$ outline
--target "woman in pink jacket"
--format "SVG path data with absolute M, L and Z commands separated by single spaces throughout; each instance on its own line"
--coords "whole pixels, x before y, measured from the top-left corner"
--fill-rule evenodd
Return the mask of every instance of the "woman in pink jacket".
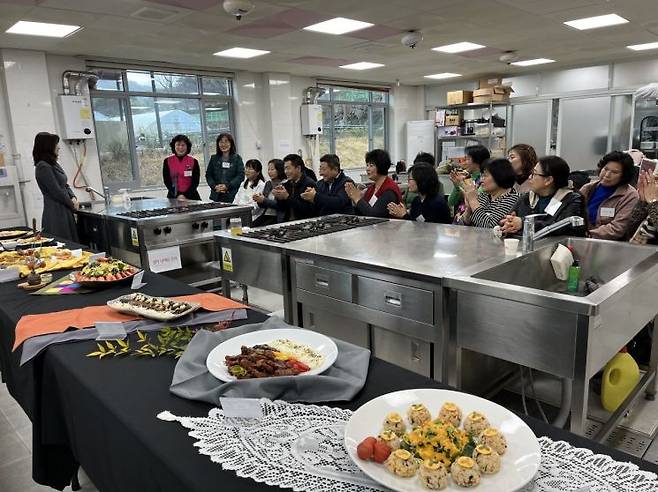
M 630 231 L 632 213 L 639 199 L 638 191 L 630 184 L 634 176 L 634 162 L 629 154 L 619 151 L 614 151 L 605 155 L 598 164 L 599 172 L 599 179 L 582 187 L 580 191 L 587 200 L 589 217 L 589 236 L 596 239 L 621 240 L 627 239 L 635 231 Z

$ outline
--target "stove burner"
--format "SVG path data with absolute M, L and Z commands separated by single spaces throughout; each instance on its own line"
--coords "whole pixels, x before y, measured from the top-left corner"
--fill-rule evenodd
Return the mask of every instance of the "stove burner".
M 146 210 L 138 210 L 120 213 L 118 215 L 126 217 L 140 219 L 193 212 L 207 210 L 230 207 L 234 204 L 214 202 L 210 203 L 192 204 L 179 206 Z
M 256 230 L 248 232 L 242 234 L 243 237 L 265 240 L 280 243 L 284 243 L 351 229 L 380 223 L 389 221 L 388 219 L 342 215 L 314 219 L 303 222 Z

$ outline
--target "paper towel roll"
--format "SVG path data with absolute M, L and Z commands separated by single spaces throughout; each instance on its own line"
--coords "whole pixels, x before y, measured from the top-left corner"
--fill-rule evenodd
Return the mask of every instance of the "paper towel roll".
M 574 259 L 570 250 L 560 243 L 550 260 L 555 274 L 558 279 L 564 281 L 568 280 L 568 274 L 569 268 L 573 263 Z

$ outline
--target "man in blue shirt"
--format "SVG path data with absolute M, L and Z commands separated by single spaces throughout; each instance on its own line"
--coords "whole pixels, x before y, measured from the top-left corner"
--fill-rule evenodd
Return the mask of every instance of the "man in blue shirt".
M 341 171 L 339 157 L 334 154 L 327 154 L 321 157 L 320 162 L 319 172 L 322 178 L 317 183 L 315 188 L 308 187 L 301 196 L 304 200 L 314 204 L 318 216 L 334 214 L 354 214 L 354 209 L 351 201 L 345 190 L 345 183 L 354 182 Z

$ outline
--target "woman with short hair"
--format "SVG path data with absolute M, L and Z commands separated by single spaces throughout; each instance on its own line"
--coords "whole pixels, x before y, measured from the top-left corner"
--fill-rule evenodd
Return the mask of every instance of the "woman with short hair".
M 365 157 L 366 163 L 366 172 L 369 179 L 373 182 L 368 188 L 362 197 L 361 192 L 352 182 L 345 183 L 345 190 L 352 201 L 358 215 L 389 218 L 388 203 L 399 203 L 402 199 L 402 195 L 398 186 L 387 174 L 392 164 L 390 157 L 387 151 L 380 149 L 376 149 L 366 153 Z
M 580 191 L 587 201 L 589 225 L 589 234 L 592 238 L 612 240 L 626 240 L 634 233 L 630 229 L 632 213 L 639 199 L 638 191 L 630 184 L 635 175 L 635 167 L 632 157 L 627 153 L 620 151 L 614 151 L 605 155 L 598 164 L 599 172 L 599 179 L 583 186 Z
M 216 152 L 211 158 L 206 171 L 206 180 L 211 190 L 210 199 L 216 201 L 230 203 L 232 202 L 237 192 L 239 187 L 243 182 L 245 177 L 243 160 L 237 152 L 235 141 L 233 137 L 230 133 L 221 133 L 216 140 Z
M 446 201 L 443 196 L 439 193 L 439 185 L 438 176 L 433 166 L 425 163 L 416 164 L 410 168 L 408 178 L 409 190 L 417 195 L 412 202 L 409 211 L 403 203 L 388 203 L 388 210 L 391 216 L 395 218 L 412 220 L 418 222 L 425 222 L 449 224 L 453 221 Z
M 486 228 L 495 228 L 503 218 L 511 212 L 518 200 L 518 194 L 514 188 L 515 180 L 515 174 L 511 164 L 506 158 L 487 160 L 482 166 L 481 183 L 482 192 L 478 193 L 475 183 L 471 180 L 467 180 L 463 184 L 466 211 L 456 220 L 460 224 Z
M 232 203 L 239 205 L 248 205 L 253 207 L 252 212 L 252 220 L 256 220 L 263 214 L 265 210 L 259 207 L 258 203 L 255 202 L 253 198 L 255 194 L 262 194 L 265 186 L 265 180 L 262 173 L 262 165 L 260 161 L 256 159 L 250 159 L 245 164 L 245 174 L 246 178 L 244 182 L 239 188 Z
M 185 200 L 201 200 L 200 196 L 197 190 L 200 179 L 200 167 L 197 159 L 190 156 L 192 144 L 189 138 L 186 135 L 180 134 L 173 137 L 170 143 L 172 154 L 163 160 L 163 181 L 168 191 L 167 198 L 175 198 Z

